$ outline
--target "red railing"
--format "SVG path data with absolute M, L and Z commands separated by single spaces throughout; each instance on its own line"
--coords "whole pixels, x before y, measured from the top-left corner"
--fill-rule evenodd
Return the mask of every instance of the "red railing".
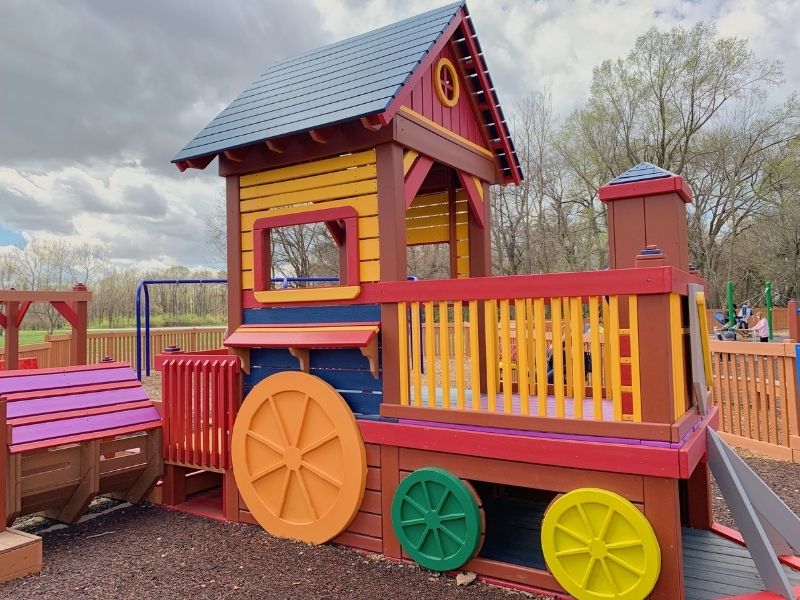
M 238 357 L 225 354 L 179 354 L 171 357 L 162 356 L 161 366 L 162 376 L 163 428 L 163 456 L 166 463 L 210 470 L 222 470 L 232 468 L 229 454 L 231 433 L 240 396 L 240 366 Z

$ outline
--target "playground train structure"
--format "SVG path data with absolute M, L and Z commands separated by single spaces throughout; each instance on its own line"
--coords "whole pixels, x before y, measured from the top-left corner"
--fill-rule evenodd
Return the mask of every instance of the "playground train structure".
M 490 581 L 584 599 L 795 598 L 799 520 L 713 432 L 719 420 L 706 383 L 710 378 L 703 281 L 689 266 L 685 210 L 693 195 L 683 178 L 646 163 L 634 166 L 599 190 L 608 214 L 609 269 L 603 271 L 492 277 L 490 263 L 490 185 L 519 184 L 523 176 L 467 6 L 460 2 L 274 64 L 179 152 L 173 161 L 180 170 L 205 168 L 216 156 L 226 184 L 228 263 L 228 330 L 224 349 L 206 352 L 167 352 L 156 357 L 162 376 L 161 421 L 119 364 L 84 367 L 105 374 L 57 384 L 80 386 L 80 393 L 128 394 L 114 403 L 117 419 L 73 440 L 65 434 L 38 444 L 12 439 L 28 421 L 13 413 L 9 459 L 61 443 L 85 466 L 58 497 L 72 503 L 67 518 L 82 511 L 88 468 L 94 493 L 120 489 L 134 501 L 153 484 L 163 461 L 161 502 L 186 508 L 198 481 L 212 482 L 223 518 L 262 526 L 268 533 L 316 544 L 333 542 L 440 571 L 469 570 Z M 338 280 L 273 286 L 274 230 L 323 223 L 338 248 Z M 409 280 L 406 257 L 410 246 L 441 243 L 449 249 L 449 280 Z M 0 376 L 0 394 L 25 400 L 47 385 L 26 370 Z M 714 524 L 711 511 L 711 470 L 742 534 Z M 110 460 L 121 462 L 114 486 L 99 484 Z M 109 400 L 90 413 L 108 420 Z M 15 497 L 9 515 L 26 511 Z M 61 409 L 48 423 L 70 420 Z

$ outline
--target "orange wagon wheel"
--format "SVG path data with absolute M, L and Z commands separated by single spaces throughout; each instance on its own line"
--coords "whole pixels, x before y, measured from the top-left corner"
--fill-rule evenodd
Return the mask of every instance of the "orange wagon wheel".
M 329 384 L 310 374 L 299 372 L 283 372 L 268 377 L 255 386 L 245 399 L 234 423 L 231 450 L 234 474 L 241 495 L 254 518 L 268 533 L 316 544 L 324 543 L 345 530 L 357 513 L 363 499 L 367 472 L 366 453 L 357 423 L 345 401 Z

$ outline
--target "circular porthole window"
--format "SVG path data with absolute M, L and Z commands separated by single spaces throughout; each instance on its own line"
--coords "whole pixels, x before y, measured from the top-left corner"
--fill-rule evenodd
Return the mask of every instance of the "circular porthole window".
M 459 82 L 455 68 L 452 62 L 446 58 L 441 58 L 437 63 L 434 72 L 434 86 L 441 103 L 448 107 L 454 107 L 457 103 L 459 98 L 460 90 Z

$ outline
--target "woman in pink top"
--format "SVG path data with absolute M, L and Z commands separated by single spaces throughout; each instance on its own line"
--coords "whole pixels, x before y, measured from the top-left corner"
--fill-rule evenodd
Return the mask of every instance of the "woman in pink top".
M 763 316 L 760 311 L 755 313 L 755 315 L 757 322 L 753 329 L 754 329 L 756 335 L 758 335 L 760 342 L 769 342 L 769 331 L 767 319 Z

